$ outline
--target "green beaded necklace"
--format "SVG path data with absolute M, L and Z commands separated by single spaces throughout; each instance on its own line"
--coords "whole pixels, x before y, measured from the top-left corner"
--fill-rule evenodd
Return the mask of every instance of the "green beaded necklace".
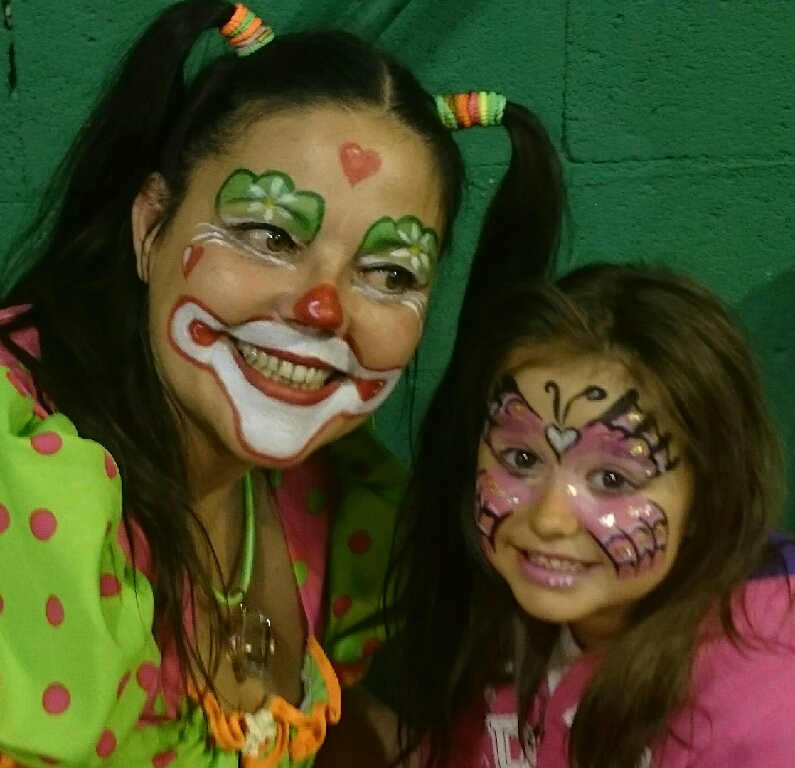
M 245 523 L 243 560 L 238 582 L 238 589 L 232 594 L 223 593 L 214 588 L 213 592 L 217 601 L 221 604 L 231 608 L 241 605 L 250 586 L 255 548 L 255 507 L 253 485 L 250 473 L 246 473 L 242 480 Z

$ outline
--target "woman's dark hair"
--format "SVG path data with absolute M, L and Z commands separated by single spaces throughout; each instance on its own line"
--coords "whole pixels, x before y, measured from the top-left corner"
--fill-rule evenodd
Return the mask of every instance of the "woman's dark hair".
M 230 52 L 208 63 L 187 83 L 184 66 L 200 35 L 225 24 L 235 11 L 232 4 L 215 0 L 187 0 L 169 7 L 152 23 L 122 62 L 118 75 L 80 133 L 50 187 L 37 220 L 6 263 L 0 290 L 5 305 L 30 305 L 0 332 L 0 341 L 15 352 L 31 372 L 41 393 L 74 422 L 82 436 L 98 441 L 116 458 L 125 491 L 125 525 L 134 520 L 142 529 L 150 545 L 157 574 L 155 596 L 158 615 L 174 635 L 184 671 L 197 659 L 183 628 L 183 574 L 212 606 L 211 579 L 194 545 L 191 530 L 204 531 L 194 514 L 176 418 L 158 377 L 149 341 L 147 286 L 137 277 L 131 220 L 132 203 L 153 173 L 162 176 L 168 194 L 159 233 L 166 231 L 199 161 L 219 153 L 257 120 L 275 111 L 329 104 L 349 108 L 371 108 L 387 113 L 416 133 L 431 149 L 441 181 L 446 246 L 462 195 L 464 173 L 459 149 L 437 115 L 433 99 L 406 68 L 354 35 L 329 30 L 282 35 L 245 59 Z M 556 155 L 543 128 L 533 115 L 518 105 L 507 106 L 504 123 L 514 143 L 510 167 L 487 218 L 487 229 L 515 228 L 516 249 L 509 254 L 488 254 L 492 262 L 509 264 L 512 272 L 543 273 L 549 266 L 558 237 L 562 191 Z M 13 343 L 13 329 L 34 326 L 40 335 L 41 357 L 37 360 Z
M 783 464 L 778 437 L 765 405 L 760 381 L 748 344 L 717 297 L 687 279 L 664 270 L 629 266 L 593 265 L 576 270 L 553 284 L 515 280 L 494 285 L 478 296 L 456 345 L 461 354 L 454 356 L 423 422 L 416 469 L 409 491 L 401 546 L 393 560 L 392 575 L 399 595 L 393 620 L 399 629 L 401 677 L 405 680 L 403 746 L 413 747 L 427 736 L 432 758 L 444 764 L 457 717 L 483 695 L 486 686 L 514 680 L 518 690 L 521 734 L 560 628 L 525 615 L 483 556 L 474 514 L 474 479 L 488 396 L 508 354 L 526 348 L 550 363 L 583 353 L 611 356 L 660 398 L 683 440 L 682 451 L 694 471 L 694 493 L 688 528 L 670 572 L 654 590 L 634 606 L 628 630 L 612 643 L 579 704 L 570 739 L 571 762 L 579 768 L 636 768 L 648 743 L 663 733 L 674 710 L 687 695 L 698 630 L 710 610 L 720 616 L 725 633 L 738 639 L 730 611 L 730 595 L 772 554 L 767 540 L 783 506 Z M 508 662 L 513 662 L 513 676 L 505 675 Z

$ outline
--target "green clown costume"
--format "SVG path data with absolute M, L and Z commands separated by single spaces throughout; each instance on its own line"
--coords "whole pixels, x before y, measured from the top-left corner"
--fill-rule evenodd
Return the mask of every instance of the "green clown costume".
M 397 505 L 404 485 L 404 469 L 377 440 L 370 425 L 359 428 L 294 470 L 271 473 L 269 480 L 276 497 L 310 633 L 303 670 L 304 699 L 297 708 L 275 696 L 260 712 L 224 715 L 211 695 L 184 687 L 173 648 L 157 636 L 150 564 L 145 540 L 135 541 L 133 560 L 126 530 L 141 531 L 122 524 L 123 490 L 115 460 L 100 444 L 81 437 L 70 420 L 38 400 L 31 378 L 7 350 L 0 348 L 0 766 L 81 766 L 232 768 L 240 764 L 252 768 L 310 766 L 330 724 L 339 718 L 340 688 L 360 678 L 372 653 L 384 639 L 384 627 L 378 623 L 384 577 Z M 14 340 L 36 355 L 36 333 L 26 330 Z

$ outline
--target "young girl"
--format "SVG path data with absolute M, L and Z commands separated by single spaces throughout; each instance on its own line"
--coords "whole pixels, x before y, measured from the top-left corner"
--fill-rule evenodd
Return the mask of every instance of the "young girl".
M 782 505 L 782 464 L 775 427 L 768 415 L 749 348 L 718 299 L 685 278 L 643 267 L 596 265 L 576 270 L 553 285 L 495 284 L 468 307 L 479 317 L 458 340 L 454 357 L 425 420 L 417 472 L 411 486 L 409 530 L 398 574 L 403 578 L 402 624 L 410 747 L 424 740 L 428 765 L 482 768 L 763 768 L 795 765 L 795 618 L 795 545 L 772 533 Z
M 554 253 L 562 209 L 559 166 L 545 130 L 530 112 L 491 93 L 434 100 L 405 68 L 353 35 L 326 31 L 277 36 L 252 12 L 219 0 L 188 0 L 164 10 L 127 55 L 117 78 L 81 132 L 28 239 L 4 266 L 0 315 L 0 766 L 122 766 L 310 766 L 342 708 L 363 729 L 374 708 L 354 692 L 342 699 L 340 688 L 354 683 L 383 636 L 379 599 L 403 473 L 372 433 L 370 417 L 391 391 L 420 341 L 427 301 L 461 198 L 464 169 L 450 128 L 503 123 L 513 139 L 512 161 L 486 221 L 491 228 L 511 227 L 517 248 L 498 257 L 530 275 L 544 272 Z M 201 35 L 219 28 L 232 47 L 186 83 L 183 69 Z

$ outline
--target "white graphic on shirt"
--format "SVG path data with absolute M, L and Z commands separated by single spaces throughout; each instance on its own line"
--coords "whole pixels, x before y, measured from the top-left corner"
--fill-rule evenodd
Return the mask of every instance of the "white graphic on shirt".
M 516 714 L 488 714 L 486 721 L 492 743 L 494 760 L 497 768 L 536 768 L 536 739 L 531 729 L 526 730 L 525 757 L 518 734 L 518 719 Z

